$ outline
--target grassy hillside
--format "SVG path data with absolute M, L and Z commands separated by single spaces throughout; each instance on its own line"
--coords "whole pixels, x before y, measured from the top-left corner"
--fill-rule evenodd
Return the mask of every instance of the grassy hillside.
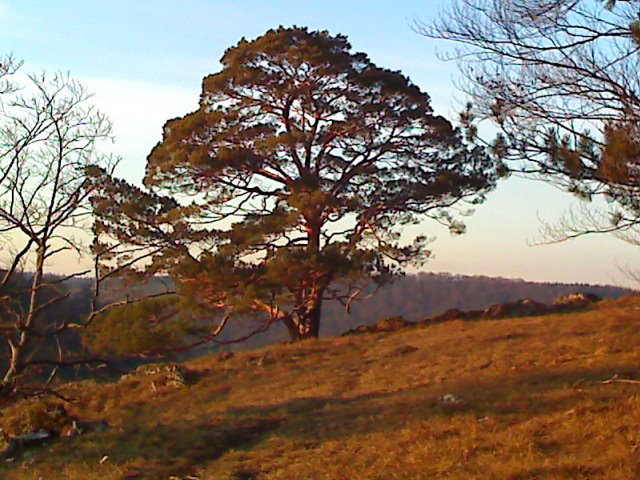
M 327 479 L 626 479 L 640 478 L 640 383 L 604 382 L 615 375 L 627 379 L 640 378 L 640 296 L 604 301 L 583 312 L 539 317 L 468 322 L 456 321 L 386 333 L 322 339 L 240 353 L 232 358 L 204 357 L 185 365 L 192 371 L 190 385 L 182 387 L 164 385 L 152 375 L 131 378 L 112 384 L 83 383 L 67 386 L 64 394 L 78 400 L 70 409 L 80 417 L 106 419 L 113 429 L 56 441 L 53 445 L 2 467 L 1 479 L 55 479 Z M 26 407 L 22 404 L 4 407 L 0 423 L 7 430 Z M 462 399 L 451 404 L 440 399 L 449 393 Z

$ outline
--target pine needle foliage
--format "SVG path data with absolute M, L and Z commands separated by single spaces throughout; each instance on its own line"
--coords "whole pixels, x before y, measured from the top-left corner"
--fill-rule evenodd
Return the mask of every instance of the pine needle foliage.
M 353 52 L 346 36 L 294 27 L 279 27 L 251 41 L 244 39 L 224 53 L 221 70 L 204 78 L 198 110 L 165 123 L 162 141 L 149 154 L 144 183 L 156 197 L 143 197 L 160 206 L 156 218 L 144 213 L 152 230 L 137 229 L 134 235 L 121 227 L 115 236 L 138 245 L 163 243 L 150 268 L 167 270 L 176 281 L 181 298 L 205 317 L 222 319 L 214 333 L 218 333 L 229 319 L 248 318 L 255 320 L 253 333 L 283 321 L 294 340 L 318 336 L 322 302 L 332 297 L 348 305 L 371 284 L 383 284 L 409 265 L 420 265 L 428 258 L 427 235 L 401 236 L 403 228 L 430 217 L 462 232 L 463 228 L 452 209 L 459 202 L 481 203 L 497 179 L 495 164 L 483 149 L 465 141 L 460 132 L 445 119 L 433 113 L 428 95 L 401 73 L 376 66 L 364 53 Z M 112 233 L 141 212 L 135 210 L 146 203 L 132 189 L 127 195 L 116 194 L 102 225 Z
M 492 150 L 511 170 L 535 176 L 589 201 L 599 198 L 606 200 L 605 214 L 592 210 L 586 217 L 579 213 L 551 230 L 550 241 L 561 241 L 588 233 L 613 232 L 634 244 L 640 243 L 640 185 L 638 175 L 640 167 L 640 85 L 638 74 L 640 63 L 640 3 L 636 0 L 576 0 L 565 2 L 551 2 L 540 0 L 456 0 L 431 24 L 416 24 L 417 31 L 429 37 L 451 41 L 456 45 L 444 58 L 459 61 L 463 79 L 460 86 L 473 105 L 474 130 L 485 120 L 500 130 Z

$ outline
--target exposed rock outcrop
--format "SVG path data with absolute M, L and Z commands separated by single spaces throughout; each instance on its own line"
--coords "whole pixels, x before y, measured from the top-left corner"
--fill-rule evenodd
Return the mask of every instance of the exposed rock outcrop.
M 551 311 L 550 307 L 542 303 L 529 299 L 524 299 L 514 302 L 510 302 L 493 305 L 484 310 L 482 314 L 482 318 L 498 318 L 511 317 L 534 316 L 547 314 Z
M 566 311 L 583 308 L 592 303 L 602 300 L 601 296 L 591 293 L 574 293 L 566 296 L 557 298 L 553 303 L 553 308 L 557 311 Z
M 132 372 L 124 375 L 120 377 L 120 381 L 125 381 L 135 379 L 142 377 L 153 377 L 154 386 L 181 387 L 188 385 L 189 370 L 180 365 L 174 364 L 147 364 L 139 367 Z
M 394 316 L 383 319 L 376 324 L 372 325 L 361 325 L 342 334 L 344 336 L 365 333 L 390 332 L 416 325 L 416 323 L 405 320 L 402 316 Z
M 44 431 L 38 431 L 19 435 L 8 438 L 8 444 L 6 448 L 0 452 L 0 458 L 8 460 L 18 457 L 27 449 L 30 448 L 44 445 L 54 437 L 50 432 Z
M 59 437 L 69 437 L 96 431 L 106 431 L 110 426 L 103 420 L 94 420 L 80 419 L 70 415 L 64 406 L 59 403 L 39 402 L 33 404 L 27 409 L 23 418 L 13 432 L 4 435 L 6 447 L 0 451 L 0 458 L 7 460 L 20 457 L 28 449 L 43 446 Z
M 531 299 L 523 299 L 513 302 L 495 304 L 483 310 L 477 310 L 463 311 L 456 308 L 448 310 L 439 315 L 428 318 L 418 323 L 432 324 L 455 320 L 469 320 L 492 319 L 533 316 L 577 310 L 586 307 L 602 298 L 592 293 L 575 293 L 570 295 L 556 299 L 551 306 Z M 356 334 L 394 331 L 402 328 L 417 325 L 399 316 L 385 318 L 374 325 L 361 325 L 342 334 L 345 335 L 352 335 Z

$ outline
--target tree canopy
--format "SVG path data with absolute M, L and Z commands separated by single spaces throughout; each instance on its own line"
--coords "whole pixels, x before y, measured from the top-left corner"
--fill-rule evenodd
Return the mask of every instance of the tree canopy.
M 429 96 L 400 73 L 376 66 L 364 53 L 354 53 L 346 37 L 308 29 L 280 27 L 252 41 L 243 39 L 223 54 L 221 71 L 204 78 L 198 110 L 165 123 L 163 139 L 149 155 L 144 183 L 152 194 L 109 180 L 113 202 L 98 211 L 102 232 L 129 244 L 157 246 L 148 269 L 168 271 L 175 280 L 182 300 L 202 316 L 220 318 L 215 334 L 232 318 L 254 318 L 256 333 L 277 322 L 284 322 L 294 340 L 318 335 L 323 299 L 337 299 L 348 306 L 369 282 L 382 283 L 412 264 L 421 264 L 429 255 L 426 234 L 408 240 L 401 234 L 403 227 L 430 218 L 446 224 L 456 233 L 464 229 L 452 208 L 461 202 L 479 204 L 498 178 L 495 165 L 480 146 L 466 144 L 459 130 L 432 111 Z
M 492 145 L 494 153 L 506 161 L 513 170 L 541 175 L 544 179 L 587 200 L 602 196 L 610 203 L 610 209 L 605 214 L 585 208 L 552 232 L 552 239 L 560 240 L 592 232 L 614 232 L 635 243 L 639 242 L 640 208 L 640 76 L 640 1 L 622 1 L 571 0 L 567 2 L 486 0 L 455 0 L 432 25 L 417 24 L 418 31 L 428 36 L 453 41 L 456 46 L 446 57 L 459 60 L 464 79 L 460 86 L 468 94 L 474 108 L 466 113 L 469 123 L 490 120 L 500 131 Z

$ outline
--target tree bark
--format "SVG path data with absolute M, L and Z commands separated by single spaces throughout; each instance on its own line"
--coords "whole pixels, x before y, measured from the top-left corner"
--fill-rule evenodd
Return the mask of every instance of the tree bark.
M 307 311 L 306 326 L 306 338 L 318 338 L 319 335 L 321 318 L 324 289 L 322 288 L 314 292 L 312 298 L 310 298 L 310 307 Z
M 44 264 L 46 256 L 45 248 L 41 246 L 38 248 L 36 256 L 36 267 L 30 289 L 28 309 L 23 319 L 19 320 L 19 326 L 20 332 L 17 342 L 14 343 L 9 340 L 9 345 L 11 352 L 9 361 L 9 365 L 0 384 L 7 386 L 14 384 L 16 379 L 22 371 L 23 367 L 23 362 L 25 354 L 28 350 L 37 310 L 38 306 L 38 295 L 44 272 Z
M 325 286 L 319 284 L 318 279 L 311 278 L 306 285 L 301 285 L 301 293 L 300 298 L 302 304 L 298 306 L 299 312 L 295 315 L 292 323 L 295 329 L 289 328 L 289 332 L 293 341 L 302 340 L 308 338 L 318 338 L 319 334 L 323 299 Z M 310 256 L 317 258 L 321 252 L 321 222 L 319 212 L 314 212 L 306 217 L 307 239 L 307 251 Z
M 291 341 L 297 341 L 309 338 L 318 338 L 320 329 L 324 288 L 314 288 L 308 295 L 306 299 L 306 305 L 301 308 L 300 312 L 290 317 L 283 321 L 288 330 Z

